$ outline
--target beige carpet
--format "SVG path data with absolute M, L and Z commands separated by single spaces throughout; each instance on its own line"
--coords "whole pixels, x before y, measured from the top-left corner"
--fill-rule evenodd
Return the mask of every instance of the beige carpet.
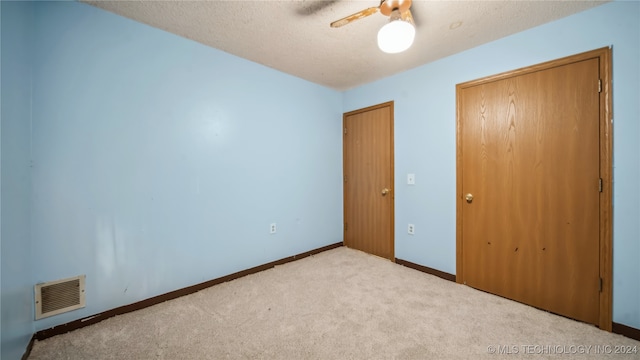
M 640 359 L 640 342 L 571 320 L 410 269 L 371 255 L 345 248 L 338 248 L 132 313 L 115 317 L 94 325 L 36 343 L 29 359 L 374 359 Z M 634 350 L 636 354 L 615 354 L 616 350 Z M 494 350 L 511 354 L 496 354 Z

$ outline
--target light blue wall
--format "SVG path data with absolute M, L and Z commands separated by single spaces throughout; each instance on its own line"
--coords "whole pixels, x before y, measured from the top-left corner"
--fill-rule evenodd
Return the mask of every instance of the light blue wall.
M 30 202 L 31 180 L 30 170 L 31 104 L 31 73 L 33 29 L 33 7 L 31 3 L 15 3 L 2 1 L 0 5 L 1 17 L 1 59 L 0 63 L 1 79 L 0 83 L 1 93 L 1 144 L 0 148 L 1 158 L 0 166 L 1 180 L 1 283 L 0 287 L 1 301 L 1 347 L 0 358 L 9 360 L 18 359 L 22 356 L 34 331 L 33 316 L 33 287 L 31 275 L 32 266 L 30 240 Z
M 456 227 L 455 223 L 456 213 L 455 207 L 456 181 L 455 84 L 598 48 L 613 45 L 614 156 L 614 291 L 613 320 L 640 329 L 640 162 L 640 20 L 640 2 L 614 2 L 457 54 L 433 63 L 345 92 L 343 98 L 343 111 L 348 111 L 395 99 L 396 233 L 396 257 L 455 274 Z M 416 173 L 416 186 L 406 186 L 406 173 Z M 405 230 L 408 223 L 415 224 L 416 234 L 410 237 Z M 414 46 L 429 46 L 419 44 L 419 38 Z
M 341 184 L 341 93 L 302 80 L 84 4 L 45 1 L 36 5 L 33 130 L 33 210 L 32 223 L 34 283 L 87 274 L 87 308 L 36 322 L 36 331 L 333 243 L 342 241 Z M 277 234 L 269 235 L 269 223 L 277 223 Z
M 614 177 L 614 321 L 640 329 L 640 185 L 640 73 L 640 3 L 611 3 L 341 94 L 80 3 L 2 3 L 2 299 L 2 359 L 20 357 L 32 332 L 342 240 L 342 203 L 341 184 L 341 113 L 395 99 L 396 143 L 396 256 L 455 274 L 455 84 L 477 78 L 605 46 L 614 45 Z M 87 277 L 87 308 L 33 323 L 32 284 L 86 273 Z M 417 174 L 417 186 L 402 185 L 408 172 Z M 409 237 L 404 230 L 409 222 L 416 224 L 416 235 Z M 268 235 L 268 224 L 278 223 L 278 234 Z M 30 155 L 34 160 L 31 174 L 28 169 Z

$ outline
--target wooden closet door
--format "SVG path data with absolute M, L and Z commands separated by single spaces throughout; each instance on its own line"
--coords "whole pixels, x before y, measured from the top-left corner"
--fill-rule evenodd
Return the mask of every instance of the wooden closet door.
M 592 58 L 458 89 L 460 197 L 458 212 L 461 218 L 462 278 L 467 285 L 589 323 L 599 324 L 600 267 L 600 221 L 600 121 L 599 58 Z
M 349 247 L 364 251 L 394 261 L 394 233 L 393 140 L 393 103 L 390 102 L 344 114 L 343 164 L 344 178 L 344 244 Z

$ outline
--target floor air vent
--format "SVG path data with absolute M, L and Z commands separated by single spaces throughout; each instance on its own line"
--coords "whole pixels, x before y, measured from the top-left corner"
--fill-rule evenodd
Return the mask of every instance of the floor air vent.
M 36 320 L 74 310 L 85 307 L 85 275 L 35 285 Z

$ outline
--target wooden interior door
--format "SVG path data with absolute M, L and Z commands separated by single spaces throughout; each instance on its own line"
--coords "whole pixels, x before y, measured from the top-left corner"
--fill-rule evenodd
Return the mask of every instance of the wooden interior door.
M 601 90 L 600 57 L 579 56 L 575 59 L 566 60 L 481 81 L 458 85 L 458 279 L 467 285 L 588 323 L 601 324 L 601 225 L 602 203 L 601 124 Z
M 344 131 L 343 144 L 344 200 L 344 245 L 350 247 L 392 260 L 394 260 L 394 221 L 393 146 L 393 102 L 391 102 L 343 114 Z

